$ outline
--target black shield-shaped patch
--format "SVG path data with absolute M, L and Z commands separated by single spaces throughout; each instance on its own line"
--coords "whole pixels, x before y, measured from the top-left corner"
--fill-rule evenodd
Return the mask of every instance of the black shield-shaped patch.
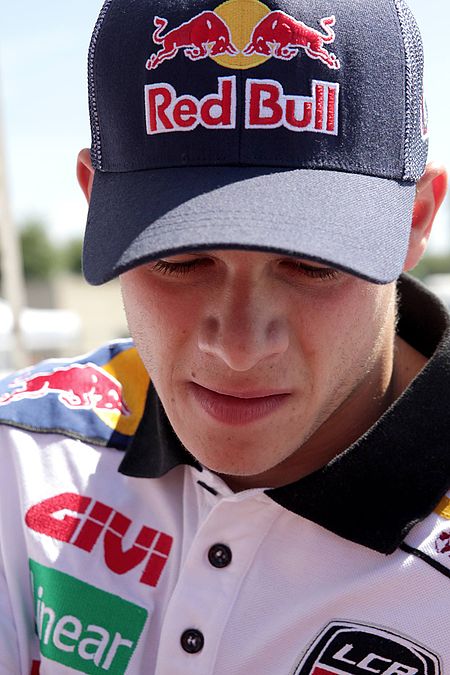
M 334 621 L 324 628 L 295 667 L 290 675 L 367 675 L 372 672 L 381 675 L 441 675 L 440 661 L 433 653 L 408 639 L 381 628 L 343 621 Z

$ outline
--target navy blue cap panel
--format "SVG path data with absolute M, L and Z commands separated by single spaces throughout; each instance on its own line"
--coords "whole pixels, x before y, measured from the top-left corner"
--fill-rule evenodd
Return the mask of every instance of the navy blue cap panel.
M 200 0 L 192 2 L 169 2 L 165 0 L 113 0 L 100 32 L 101 47 L 96 49 L 94 64 L 96 95 L 102 150 L 101 171 L 128 171 L 175 166 L 257 164 L 261 165 L 342 170 L 400 179 L 403 173 L 405 105 L 398 93 L 405 88 L 405 58 L 399 46 L 399 23 L 393 4 L 368 3 L 361 0 L 349 2 L 283 0 L 275 5 L 272 1 L 241 4 L 248 14 L 236 15 L 231 29 L 217 14 L 223 3 Z M 267 13 L 267 21 L 256 21 L 252 37 L 255 44 L 278 45 L 278 54 L 265 58 L 254 68 L 233 68 L 233 55 L 229 55 L 227 68 L 210 57 L 194 59 L 193 46 L 184 49 L 182 39 L 168 36 L 181 34 L 184 25 L 197 21 L 201 32 L 213 11 L 219 25 L 211 29 L 217 31 L 229 29 L 232 45 L 240 20 L 249 22 L 248 8 Z M 195 117 L 208 119 L 211 109 L 204 97 L 214 97 L 219 123 L 205 127 L 202 120 L 195 128 L 177 128 L 173 117 L 174 107 L 178 105 L 178 116 L 184 124 Z M 284 31 L 289 29 L 297 41 L 299 47 L 288 46 Z M 160 59 L 152 69 L 145 67 L 153 55 Z M 153 114 L 155 127 L 152 132 L 149 119 Z M 335 23 L 325 21 L 334 15 Z M 154 22 L 161 19 L 160 30 Z

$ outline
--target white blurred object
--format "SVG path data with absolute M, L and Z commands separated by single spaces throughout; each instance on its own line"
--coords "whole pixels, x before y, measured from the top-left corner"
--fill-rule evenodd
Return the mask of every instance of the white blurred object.
M 68 310 L 50 310 L 25 308 L 22 312 L 20 319 L 20 327 L 24 348 L 30 351 L 60 350 L 73 345 L 74 341 L 79 339 L 81 332 L 81 319 L 75 312 Z
M 434 293 L 450 308 L 450 274 L 443 274 L 434 274 L 427 276 L 424 280 L 425 285 Z
M 68 310 L 51 310 L 26 308 L 21 312 L 19 324 L 22 342 L 25 349 L 31 353 L 48 352 L 61 352 L 72 347 L 79 341 L 82 327 L 79 315 L 75 312 Z M 0 299 L 0 369 L 10 370 L 13 366 L 11 355 L 14 344 L 13 326 L 14 326 L 13 312 L 5 300 Z
M 14 324 L 13 313 L 10 307 L 5 301 L 0 299 L 0 351 L 5 352 L 11 350 L 13 345 L 13 328 Z

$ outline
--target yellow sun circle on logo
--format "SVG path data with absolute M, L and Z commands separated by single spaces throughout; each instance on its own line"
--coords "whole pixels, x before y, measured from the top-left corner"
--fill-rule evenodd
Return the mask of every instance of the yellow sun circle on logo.
M 271 57 L 260 55 L 245 56 L 242 52 L 249 42 L 254 28 L 266 15 L 270 13 L 270 9 L 264 4 L 258 0 L 227 0 L 214 10 L 226 23 L 230 30 L 233 43 L 241 53 L 233 56 L 227 54 L 215 57 L 212 57 L 215 62 L 224 67 L 232 69 L 248 69 L 260 65 Z

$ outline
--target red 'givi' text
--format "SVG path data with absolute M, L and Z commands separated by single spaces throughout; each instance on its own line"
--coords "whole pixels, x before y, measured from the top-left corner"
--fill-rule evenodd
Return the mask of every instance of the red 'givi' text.
M 116 574 L 122 575 L 142 565 L 140 582 L 149 586 L 156 587 L 169 556 L 173 541 L 172 537 L 147 526 L 142 526 L 132 546 L 127 549 L 123 549 L 123 540 L 132 525 L 132 521 L 124 515 L 101 502 L 73 493 L 64 493 L 45 500 L 30 508 L 25 517 L 25 522 L 31 530 L 70 544 L 89 553 L 101 542 L 103 543 L 104 559 L 107 567 Z M 74 513 L 79 517 L 68 515 L 67 511 Z

